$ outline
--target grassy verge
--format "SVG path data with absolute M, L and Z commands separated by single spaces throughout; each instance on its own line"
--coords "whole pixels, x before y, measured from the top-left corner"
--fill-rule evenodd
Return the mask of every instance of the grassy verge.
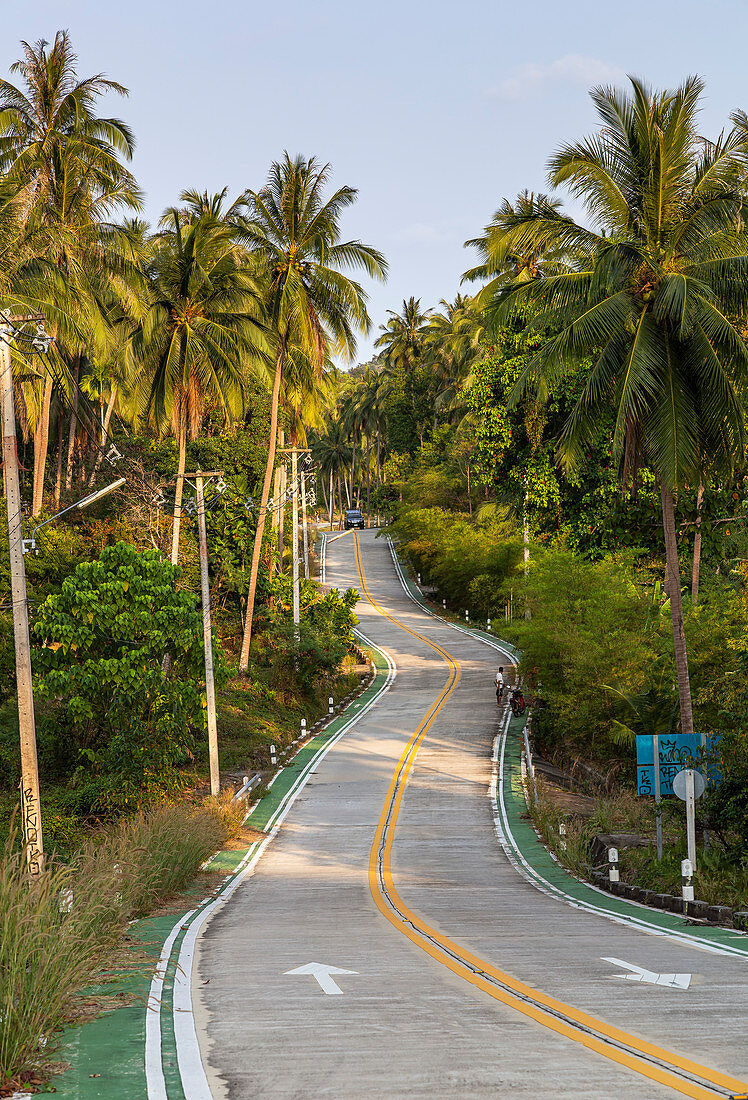
M 550 784 L 537 776 L 538 798 L 530 800 L 529 812 L 534 825 L 548 848 L 577 877 L 588 878 L 592 869 L 589 852 L 590 843 L 595 834 L 632 833 L 651 842 L 645 847 L 620 848 L 619 865 L 621 881 L 661 894 L 681 895 L 681 860 L 687 857 L 682 804 L 669 800 L 663 800 L 663 860 L 656 859 L 654 806 L 650 801 L 639 798 L 631 791 L 622 791 L 611 797 L 579 798 Z M 736 910 L 748 910 L 748 866 L 738 866 L 716 844 L 704 851 L 702 834 L 698 835 L 697 873 L 694 877 L 695 897 L 712 905 L 726 906 Z
M 230 681 L 219 693 L 217 701 L 219 744 L 221 769 L 225 771 L 244 770 L 250 772 L 261 772 L 270 768 L 270 745 L 274 743 L 277 749 L 285 748 L 299 736 L 302 718 L 306 720 L 308 730 L 320 718 L 327 714 L 327 693 L 304 699 L 292 693 L 273 688 L 265 677 L 258 673 L 251 679 L 239 677 Z M 342 669 L 329 693 L 337 700 L 348 694 L 358 681 L 351 658 L 346 658 Z M 207 756 L 199 759 L 199 764 L 207 766 Z
M 197 873 L 202 862 L 226 841 L 239 824 L 239 813 L 210 800 L 195 806 L 164 806 L 98 832 L 68 864 L 50 863 L 46 875 L 31 883 L 11 834 L 0 864 L 0 1091 L 41 1082 L 57 1048 L 59 1032 L 72 1011 L 77 993 L 93 980 L 129 920 L 143 914 L 183 886 Z

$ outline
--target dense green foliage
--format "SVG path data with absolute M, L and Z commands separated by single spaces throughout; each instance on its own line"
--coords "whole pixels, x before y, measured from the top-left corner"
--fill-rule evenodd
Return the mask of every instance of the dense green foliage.
M 179 765 L 192 756 L 195 735 L 204 729 L 202 620 L 192 595 L 175 587 L 179 573 L 155 550 L 139 552 L 124 542 L 104 549 L 98 561 L 81 564 L 64 583 L 60 593 L 45 600 L 35 617 L 34 634 L 39 646 L 36 657 L 39 693 L 55 702 L 47 721 L 53 722 L 61 753 L 69 754 L 71 779 L 107 775 L 110 787 L 106 801 L 126 806 L 174 783 Z M 221 650 L 213 647 L 219 682 L 222 675 Z M 163 674 L 165 654 L 172 666 L 168 677 Z

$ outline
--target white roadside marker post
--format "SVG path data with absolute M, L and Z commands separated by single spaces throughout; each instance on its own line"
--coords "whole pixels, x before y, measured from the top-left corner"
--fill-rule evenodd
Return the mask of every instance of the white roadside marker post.
M 301 736 L 300 738 L 302 741 L 307 739 L 307 726 L 306 719 L 302 717 L 301 722 Z
M 328 715 L 331 716 L 334 714 L 334 698 L 329 696 L 328 701 Z
M 618 849 L 611 846 L 608 850 L 609 874 L 609 883 L 619 882 L 620 878 L 619 873 L 619 856 Z
M 271 743 L 270 748 L 270 753 L 271 765 L 274 766 L 277 764 L 277 759 L 276 748 L 275 744 Z
M 684 859 L 681 863 L 682 887 L 682 896 L 684 904 L 684 912 L 688 903 L 694 901 L 693 872 L 693 866 L 690 859 Z

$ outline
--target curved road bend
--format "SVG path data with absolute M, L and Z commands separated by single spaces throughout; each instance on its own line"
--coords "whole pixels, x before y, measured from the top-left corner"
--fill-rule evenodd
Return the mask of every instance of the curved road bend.
M 496 654 L 479 642 L 424 614 L 402 592 L 386 542 L 367 532 L 328 543 L 327 583 L 363 588 L 356 562 L 358 544 L 366 591 L 357 609 L 363 633 L 387 650 L 398 669 L 391 689 L 321 763 L 252 876 L 208 924 L 200 939 L 193 983 L 196 1022 L 213 1097 L 240 1100 L 258 1097 L 534 1097 L 591 1098 L 730 1097 L 748 1077 L 748 961 L 717 956 L 573 910 L 533 889 L 508 863 L 494 835 L 489 797 L 491 745 L 499 724 L 492 683 Z M 688 990 L 626 981 L 605 956 L 657 973 L 691 974 Z M 313 975 L 285 974 L 313 961 L 353 972 L 333 976 L 343 995 L 326 995 Z M 407 749 L 426 716 L 432 716 L 414 762 Z

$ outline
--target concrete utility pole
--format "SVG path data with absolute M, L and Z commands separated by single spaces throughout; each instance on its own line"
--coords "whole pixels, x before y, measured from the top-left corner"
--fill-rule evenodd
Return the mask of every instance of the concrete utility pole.
M 309 551 L 308 528 L 306 481 L 306 473 L 302 472 L 301 477 L 302 513 L 303 545 L 304 567 L 304 573 L 305 579 L 309 579 L 310 575 L 309 564 Z
M 43 843 L 32 676 L 27 595 L 23 546 L 22 519 L 10 345 L 16 323 L 43 319 L 37 316 L 12 319 L 13 324 L 0 315 L 0 393 L 2 402 L 3 450 L 9 541 L 9 547 L 21 757 L 21 807 L 25 849 L 28 869 L 33 876 L 43 871 Z
M 221 477 L 222 471 L 202 471 L 198 470 L 195 474 L 183 474 L 182 482 L 194 479 L 196 485 L 198 530 L 201 582 L 201 597 L 204 643 L 204 653 L 206 692 L 206 712 L 208 732 L 211 795 L 217 798 L 220 792 L 220 781 L 215 694 L 215 683 L 213 659 L 207 538 L 203 484 L 205 478 Z M 189 514 L 189 507 L 185 511 Z
M 207 539 L 202 472 L 198 471 L 195 476 L 196 482 L 201 578 L 202 613 L 203 622 L 206 695 L 211 794 L 215 798 L 219 796 L 220 788 L 215 695 L 215 683 L 213 661 Z
M 300 620 L 299 573 L 299 531 L 298 527 L 299 517 L 298 453 L 298 452 L 295 446 L 291 450 L 292 472 L 292 548 L 293 592 L 293 623 L 298 627 Z

